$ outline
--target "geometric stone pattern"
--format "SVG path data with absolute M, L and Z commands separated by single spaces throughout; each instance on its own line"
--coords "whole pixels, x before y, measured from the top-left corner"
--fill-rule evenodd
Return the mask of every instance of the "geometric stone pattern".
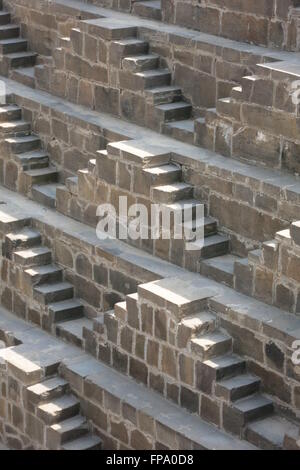
M 0 120 L 0 231 L 1 235 L 0 340 L 0 438 L 9 448 L 36 449 L 299 449 L 300 377 L 294 354 L 300 335 L 300 292 L 299 153 L 297 89 L 293 88 L 300 74 L 298 56 L 286 51 L 298 49 L 299 1 L 266 0 L 260 4 L 208 1 L 196 5 L 194 1 L 101 1 L 102 8 L 89 1 L 55 0 L 45 4 L 39 0 L 4 0 L 0 14 L 0 72 L 7 89 L 1 91 Z M 134 241 L 100 240 L 95 232 L 98 203 L 109 202 L 118 210 L 118 196 L 127 196 L 127 203 L 159 204 L 164 211 L 181 211 L 187 201 L 193 209 L 191 218 L 183 226 L 192 234 L 200 228 L 195 213 L 201 203 L 204 207 L 204 246 L 194 243 L 195 250 L 187 250 L 186 240 L 166 239 Z M 144 227 L 150 232 L 152 220 Z

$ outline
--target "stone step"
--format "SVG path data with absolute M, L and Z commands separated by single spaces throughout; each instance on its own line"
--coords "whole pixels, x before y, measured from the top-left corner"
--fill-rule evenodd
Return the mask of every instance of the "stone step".
M 93 436 L 95 435 L 88 434 L 88 435 L 69 441 L 62 445 L 62 450 L 75 451 L 97 450 L 101 450 L 102 448 L 102 440 L 97 436 Z
M 65 394 L 69 390 L 69 385 L 67 381 L 65 381 L 62 377 L 57 376 L 52 378 L 31 386 L 27 388 L 26 393 L 27 400 L 34 405 L 57 398 Z
M 194 190 L 193 186 L 182 182 L 176 182 L 171 184 L 159 186 L 152 187 L 152 198 L 153 202 L 166 204 L 170 204 L 178 201 L 193 198 L 193 194 Z
M 3 122 L 20 120 L 22 116 L 22 112 L 21 108 L 15 105 L 9 105 L 9 104 L 0 107 L 0 122 Z
M 74 289 L 73 285 L 67 282 L 60 282 L 58 283 L 42 284 L 34 287 L 33 291 L 33 295 L 34 299 L 44 305 L 55 302 L 66 300 L 73 298 L 74 294 Z
M 55 208 L 56 206 L 56 191 L 58 187 L 64 187 L 63 185 L 57 184 L 53 184 L 37 185 L 33 185 L 31 191 L 33 199 L 43 205 L 51 208 Z
M 12 70 L 10 75 L 12 79 L 26 86 L 33 88 L 35 88 L 35 67 L 28 66 L 26 67 L 20 67 Z
M 134 3 L 133 8 L 133 13 L 141 17 L 159 21 L 161 21 L 162 17 L 161 2 L 161 0 L 148 0 L 146 1 L 138 1 Z
M 6 54 L 6 61 L 7 59 L 11 68 L 26 67 L 31 67 L 35 65 L 38 54 L 30 51 L 25 51 L 23 52 L 15 52 L 10 54 Z
M 57 182 L 59 176 L 57 170 L 53 167 L 50 166 L 46 168 L 28 170 L 23 173 L 28 177 L 28 179 L 29 185 L 32 186 L 36 184 L 50 183 Z
M 167 278 L 144 284 L 140 284 L 138 287 L 138 298 L 144 299 L 159 306 L 163 305 L 177 318 L 181 320 L 183 316 L 190 315 L 203 311 L 206 307 L 208 298 L 212 295 L 212 291 L 208 288 L 203 288 L 203 286 L 199 286 L 196 279 L 192 280 L 190 274 L 185 276 L 184 275 L 179 278 Z M 128 301 L 130 297 L 136 301 L 136 293 L 134 296 L 126 296 L 128 314 L 130 312 L 131 305 Z
M 5 25 L 10 23 L 11 21 L 11 14 L 9 12 L 5 11 L 0 11 L 0 25 Z
M 47 264 L 51 264 L 52 255 L 51 251 L 45 247 L 42 246 L 29 249 L 16 252 L 13 255 L 13 260 L 18 264 L 29 267 L 38 266 Z
M 240 103 L 235 101 L 232 97 L 227 97 L 225 98 L 221 98 L 217 100 L 216 105 L 216 110 L 218 115 L 222 117 L 228 118 L 230 120 L 235 120 L 240 121 L 240 112 L 241 106 L 240 108 Z
M 58 450 L 62 444 L 67 442 L 78 438 L 88 433 L 88 429 L 86 419 L 82 416 L 78 415 L 76 416 L 52 425 L 47 429 L 47 444 L 50 450 Z
M 111 56 L 114 52 L 118 58 L 124 58 L 132 55 L 147 54 L 149 47 L 149 43 L 143 40 L 133 37 L 131 38 L 125 38 L 118 41 L 114 41 L 111 46 L 111 52 L 110 50 Z
M 177 344 L 179 348 L 185 348 L 192 337 L 196 335 L 203 334 L 214 331 L 216 327 L 216 317 L 212 313 L 204 311 L 193 315 L 188 316 L 182 319 L 178 325 L 177 336 Z
M 216 383 L 215 388 L 215 393 L 218 397 L 222 397 L 227 401 L 235 401 L 253 394 L 259 391 L 261 381 L 259 378 L 249 374 L 245 374 L 227 379 Z
M 206 237 L 213 235 L 217 233 L 218 227 L 217 220 L 212 217 L 208 216 L 207 217 L 189 220 L 182 224 L 183 233 L 186 240 L 191 240 L 195 237 L 204 234 L 205 238 Z
M 127 319 L 127 308 L 126 301 L 121 301 L 123 302 L 119 302 L 114 305 L 114 311 L 115 317 L 120 319 L 121 321 L 125 322 Z M 94 328 L 94 323 L 93 325 L 93 330 Z
M 197 241 L 189 243 L 189 251 L 191 255 L 196 257 L 201 260 L 215 257 L 223 255 L 228 253 L 229 249 L 229 243 L 230 245 L 229 237 L 225 235 L 217 234 L 218 235 L 213 235 L 204 239 L 204 245 L 202 240 Z
M 14 158 L 19 164 L 21 164 L 24 171 L 35 169 L 48 168 L 49 164 L 49 157 L 47 153 L 45 151 L 41 150 L 35 150 L 33 151 L 26 152 L 19 154 L 15 155 Z
M 246 373 L 246 361 L 238 356 L 232 354 L 221 356 L 213 358 L 207 360 L 199 363 L 198 370 L 198 385 L 199 389 L 208 394 L 210 394 L 213 392 L 213 388 L 216 382 L 242 374 Z
M 42 404 L 37 407 L 36 415 L 48 425 L 51 425 L 75 416 L 77 416 L 80 409 L 80 404 L 79 400 L 72 395 L 64 395 L 54 399 L 47 403 Z
M 20 230 L 26 226 L 30 226 L 32 220 L 28 217 L 24 217 L 19 213 L 9 213 L 5 210 L 1 210 L 1 207 L 0 209 L 0 228 L 1 232 L 5 234 L 11 232 L 15 231 Z
M 272 413 L 274 409 L 273 402 L 265 396 L 257 394 L 250 397 L 244 398 L 233 403 L 231 408 L 232 414 L 232 418 L 236 426 L 241 428 L 251 421 L 264 418 L 268 416 Z
M 214 331 L 216 332 L 209 333 L 205 335 L 201 335 L 191 339 L 191 348 L 192 352 L 198 356 L 202 361 L 229 353 L 232 351 L 232 345 L 233 341 L 231 337 L 219 331 Z
M 217 114 L 216 108 L 206 108 L 204 112 L 205 122 L 206 124 L 215 125 L 215 122 L 218 117 Z M 201 117 L 199 120 L 200 121 Z
M 39 149 L 41 146 L 41 142 L 40 138 L 34 135 L 30 135 L 28 136 L 19 136 L 6 138 L 5 141 L 11 153 L 19 154 L 24 152 L 28 152 Z
M 159 119 L 164 122 L 174 121 L 178 121 L 190 118 L 192 110 L 192 106 L 190 104 L 183 101 L 179 101 L 177 102 L 163 104 L 156 106 L 156 112 Z
M 30 285 L 34 286 L 45 283 L 50 283 L 61 282 L 63 278 L 63 269 L 56 265 L 50 264 L 46 264 L 48 265 L 37 266 L 27 269 L 23 272 Z
M 65 182 L 66 186 L 70 193 L 74 195 L 78 195 L 78 177 L 76 176 L 72 177 L 70 177 L 66 178 Z
M 241 82 L 243 98 L 247 100 L 249 99 L 253 89 L 253 84 L 258 81 L 262 78 L 256 75 L 248 75 L 250 76 L 246 76 L 242 77 Z
M 152 54 L 148 53 L 150 54 L 139 55 L 126 57 L 122 60 L 122 65 L 123 69 L 128 71 L 135 72 L 141 72 L 147 70 L 155 69 L 158 68 L 159 64 L 159 56 L 156 54 Z
M 44 378 L 44 374 L 47 374 L 47 365 L 48 365 L 52 368 L 52 372 L 53 374 L 53 369 L 57 369 L 56 363 L 57 358 L 54 363 L 49 358 L 48 364 L 46 365 L 39 365 L 27 358 L 18 351 L 14 347 L 1 350 L 1 361 L 3 365 L 3 359 L 4 359 L 8 369 L 12 371 L 14 376 L 19 378 L 18 379 L 23 385 L 28 386 L 35 384 L 39 382 Z
M 7 24 L 5 25 L 1 25 L 0 28 L 0 40 L 8 39 L 13 38 L 18 38 L 20 34 L 20 28 L 18 25 L 12 24 Z
M 132 55 L 140 55 L 147 54 L 149 49 L 149 43 L 143 40 L 139 39 L 135 37 L 130 37 L 114 41 L 110 44 L 109 53 L 109 59 L 110 63 L 119 69 L 123 68 L 122 67 L 122 60 Z
M 94 29 L 93 33 L 102 38 L 106 40 L 117 40 L 136 37 L 137 31 L 137 26 L 130 26 L 121 20 L 109 18 L 100 18 L 102 19 L 97 19 L 94 25 Z
M 51 322 L 54 323 L 62 322 L 66 321 L 75 320 L 83 317 L 84 313 L 84 308 L 81 302 L 77 299 L 72 299 L 48 304 L 48 311 Z
M 207 208 L 202 202 L 195 199 L 183 199 L 185 200 L 178 201 L 171 204 L 167 204 L 163 206 L 164 210 L 171 213 L 175 214 L 176 221 L 181 220 L 185 223 L 192 220 L 199 218 L 199 213 L 201 217 L 203 213 L 206 214 Z M 174 219 L 172 217 L 171 221 L 172 227 L 173 225 Z
M 0 53 L 3 54 L 8 54 L 18 52 L 26 51 L 27 49 L 27 44 L 28 46 L 27 40 L 26 40 L 22 38 L 12 38 L 8 39 L 4 39 L 0 40 Z
M 29 227 L 26 227 L 21 230 L 17 232 L 7 234 L 5 237 L 5 251 L 7 256 L 11 256 L 15 251 L 33 247 L 41 244 L 41 233 Z
M 295 439 L 299 439 L 299 427 L 282 417 L 278 416 L 272 416 L 255 422 L 249 423 L 246 429 L 245 436 L 248 441 L 263 450 L 282 450 L 284 446 L 285 435 L 293 435 Z M 297 449 L 300 450 L 300 444 Z
M 180 87 L 169 85 L 165 85 L 167 86 L 155 87 L 144 91 L 147 100 L 150 104 L 155 105 L 171 103 L 180 101 L 182 98 L 182 90 Z
M 143 169 L 143 173 L 145 176 L 145 183 L 149 181 L 149 186 L 157 185 L 161 185 L 170 184 L 181 180 L 182 172 L 181 167 L 177 165 L 173 164 L 168 164 L 155 167 L 147 168 Z
M 68 342 L 82 348 L 83 342 L 83 328 L 86 328 L 92 331 L 93 329 L 93 321 L 85 317 L 77 319 L 68 321 L 61 323 L 56 326 L 56 333 L 58 337 L 62 338 Z
M 121 158 L 129 162 L 133 162 L 145 168 L 148 167 L 148 168 L 160 165 L 167 164 L 170 162 L 170 154 L 166 148 L 149 142 L 144 140 L 136 140 L 116 142 L 111 143 L 107 145 L 107 151 L 108 155 L 114 157 Z M 105 155 L 102 151 L 98 152 L 100 156 Z
M 169 85 L 171 80 L 171 72 L 167 69 L 156 69 L 152 70 L 148 70 L 140 72 L 133 74 L 137 77 L 137 81 L 139 89 L 143 90 L 151 88 L 159 87 Z
M 200 274 L 205 276 L 216 281 L 224 284 L 230 287 L 233 287 L 234 277 L 234 266 L 236 261 L 241 258 L 230 254 L 220 256 L 206 260 L 201 261 L 200 266 Z
M 178 120 L 180 121 L 169 122 L 164 125 L 164 133 L 182 142 L 190 144 L 194 144 L 194 134 L 195 136 L 194 127 L 194 121 L 195 120 L 191 119 Z
M 0 122 L 0 134 L 5 135 L 7 134 L 12 135 L 16 135 L 20 134 L 24 135 L 26 134 L 30 134 L 31 128 L 31 123 L 21 120 L 15 120 L 17 121 Z

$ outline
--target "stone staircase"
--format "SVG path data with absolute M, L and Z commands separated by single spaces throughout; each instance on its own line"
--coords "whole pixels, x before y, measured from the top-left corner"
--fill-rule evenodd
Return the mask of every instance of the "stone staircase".
M 80 414 L 80 402 L 75 395 L 71 393 L 68 382 L 58 376 L 54 376 L 29 386 L 26 391 L 26 398 L 28 405 L 34 408 L 36 417 L 44 423 L 45 428 L 47 448 L 51 450 L 75 450 L 79 451 L 88 450 L 101 450 L 102 446 L 101 439 L 89 432 L 86 418 Z
M 179 280 L 166 279 L 162 281 L 139 285 L 137 294 L 127 295 L 126 301 L 116 304 L 114 310 L 104 314 L 104 329 L 99 330 L 99 320 L 94 319 L 94 335 L 103 347 L 108 342 L 119 353 L 113 359 L 111 365 L 160 392 L 168 395 L 173 400 L 191 412 L 233 434 L 248 441 L 261 449 L 283 449 L 286 435 L 298 436 L 299 429 L 297 425 L 278 412 L 271 398 L 262 392 L 261 379 L 249 370 L 248 361 L 236 353 L 234 340 L 221 326 L 217 315 L 205 306 L 209 292 L 198 288 L 185 279 Z M 172 379 L 180 386 L 181 393 L 172 392 Z M 150 378 L 146 379 L 148 367 Z
M 118 202 L 115 196 L 128 195 L 129 201 L 146 204 L 149 209 L 149 204 L 158 204 L 162 215 L 170 220 L 170 239 L 165 239 L 162 231 L 152 245 L 147 239 L 136 242 L 128 237 L 127 242 L 134 244 L 141 243 L 145 249 L 162 258 L 173 262 L 195 272 L 199 272 L 203 260 L 214 258 L 228 254 L 230 247 L 230 241 L 228 236 L 219 232 L 217 220 L 207 214 L 207 208 L 203 202 L 195 198 L 193 186 L 184 182 L 181 166 L 171 162 L 170 157 L 164 149 L 138 141 L 124 141 L 108 144 L 107 150 L 97 152 L 95 159 L 90 160 L 88 168 L 78 171 L 78 177 L 66 178 L 66 189 L 59 189 L 60 199 L 63 207 L 65 198 L 63 194 L 70 193 L 83 205 L 82 198 L 87 197 L 86 187 L 87 183 L 95 187 L 99 184 L 104 184 L 103 190 L 107 196 L 98 191 L 97 195 L 93 195 L 92 203 L 110 202 L 114 205 L 118 215 Z M 197 210 L 204 206 L 204 219 L 199 217 Z M 176 229 L 183 235 L 181 239 L 176 238 Z M 154 229 L 150 224 L 145 228 L 147 233 Z M 58 206 L 58 210 L 65 211 L 62 207 Z M 121 170 L 127 180 L 122 178 Z M 202 233 L 205 237 L 202 244 Z M 127 171 L 124 166 L 128 165 Z
M 103 27 L 101 24 L 101 35 L 113 36 L 110 45 L 110 64 L 119 68 L 119 84 L 120 88 L 141 95 L 148 110 L 146 113 L 146 125 L 158 131 L 163 132 L 165 127 L 171 131 L 176 124 L 174 123 L 178 121 L 180 126 L 183 121 L 189 120 L 192 115 L 192 106 L 184 100 L 181 88 L 172 84 L 172 74 L 169 69 L 165 67 L 164 60 L 157 54 L 150 52 L 148 41 L 138 38 L 136 30 L 128 28 L 128 25 L 118 24 L 116 26 L 103 20 Z M 135 120 L 135 116 L 128 114 L 126 117 L 126 106 L 123 107 L 124 117 Z M 117 36 L 117 40 L 113 40 L 114 36 Z M 136 2 L 136 6 L 142 2 Z M 129 105 L 128 113 L 131 113 Z M 73 41 L 71 32 L 71 42 Z
M 12 23 L 11 20 L 11 14 L 3 10 L 2 0 L 0 6 L 0 53 L 1 57 L 0 66 L 0 73 L 26 85 L 34 88 L 34 67 L 37 62 L 38 54 L 28 51 L 28 42 L 20 36 L 20 26 Z
M 0 151 L 4 169 L 3 184 L 10 189 L 14 190 L 27 195 L 38 202 L 45 204 L 50 207 L 55 207 L 55 195 L 59 177 L 57 169 L 50 162 L 49 155 L 44 149 L 40 138 L 31 131 L 31 123 L 22 119 L 22 111 L 19 106 L 12 104 L 8 104 L 0 107 Z
M 19 287 L 21 291 L 31 298 L 35 304 L 37 304 L 42 317 L 41 322 L 42 326 L 48 331 L 52 331 L 59 337 L 79 347 L 83 346 L 83 327 L 89 328 L 92 323 L 90 319 L 85 316 L 85 311 L 84 302 L 75 297 L 74 287 L 71 283 L 64 280 L 64 270 L 53 262 L 51 250 L 42 245 L 41 235 L 39 231 L 30 227 L 30 220 L 22 218 L 18 220 L 18 228 L 6 234 L 4 244 L 4 250 L 5 256 L 14 266 L 18 270 L 21 279 Z M 9 231 L 9 222 L 7 228 Z

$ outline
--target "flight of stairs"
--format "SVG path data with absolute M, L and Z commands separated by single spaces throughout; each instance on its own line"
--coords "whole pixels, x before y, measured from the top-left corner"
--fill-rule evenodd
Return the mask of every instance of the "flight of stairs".
M 46 429 L 46 434 L 47 448 L 51 450 L 75 450 L 79 451 L 88 450 L 101 450 L 102 446 L 102 442 L 99 437 L 89 432 L 88 425 L 86 418 L 80 414 L 80 402 L 77 398 L 70 390 L 69 384 L 62 378 L 57 375 L 50 378 L 48 377 L 44 380 L 28 387 L 26 391 L 26 397 L 28 404 L 34 408 L 37 418 L 43 422 Z
M 11 22 L 11 13 L 2 10 L 2 0 L 0 3 L 0 27 L 0 53 L 1 57 L 0 66 L 0 73 L 26 85 L 34 88 L 34 67 L 37 62 L 38 54 L 28 50 L 28 42 L 20 36 L 20 26 Z
M 149 51 L 149 43 L 135 37 L 126 37 L 114 42 L 113 46 L 123 51 L 122 56 L 120 78 L 120 86 L 133 91 L 139 91 L 143 93 L 144 98 L 147 104 L 154 107 L 154 111 L 148 119 L 148 125 L 155 130 L 172 134 L 174 126 L 181 127 L 189 123 L 191 129 L 193 125 L 192 114 L 192 106 L 184 100 L 181 88 L 172 84 L 172 74 L 165 66 L 160 56 Z
M 155 255 L 179 265 L 184 266 L 191 271 L 200 272 L 202 261 L 220 256 L 227 255 L 230 249 L 230 240 L 228 236 L 219 232 L 217 220 L 207 214 L 207 206 L 194 197 L 194 187 L 184 182 L 181 166 L 168 161 L 166 154 L 158 149 L 156 155 L 154 150 L 149 148 L 149 156 L 144 157 L 148 153 L 135 146 L 135 141 L 130 141 L 128 145 L 124 142 L 115 142 L 107 145 L 107 150 L 96 151 L 96 158 L 90 160 L 87 168 L 78 171 L 78 177 L 66 178 L 66 187 L 73 195 L 85 195 L 86 178 L 97 181 L 108 183 L 111 188 L 115 184 L 113 170 L 115 163 L 114 157 L 123 160 L 122 151 L 126 152 L 127 158 L 145 167 L 138 169 L 140 176 L 134 176 L 131 194 L 136 193 L 137 202 L 145 203 L 145 199 L 152 204 L 158 204 L 162 214 L 166 214 L 166 219 L 170 218 L 170 240 L 163 240 L 162 231 L 159 237 L 149 248 L 146 239 L 144 248 Z M 180 239 L 176 239 L 174 225 L 174 217 L 180 224 L 179 229 L 184 236 Z M 204 221 L 199 215 L 198 209 L 204 209 Z M 143 188 L 137 188 L 139 178 L 143 180 Z M 148 234 L 154 228 L 149 224 L 147 228 Z M 202 241 L 202 230 L 204 234 L 204 245 Z M 129 243 L 137 244 L 128 238 Z M 116 184 L 117 190 L 123 190 Z M 144 147 L 147 149 L 147 142 Z
M 132 11 L 133 14 L 146 18 L 159 21 L 162 19 L 161 2 L 161 0 L 137 0 L 133 2 Z
M 55 203 L 56 189 L 59 185 L 58 180 L 59 176 L 57 170 L 50 162 L 48 153 L 44 149 L 40 138 L 31 131 L 31 123 L 22 119 L 22 111 L 19 106 L 12 104 L 0 106 L 0 154 L 4 164 L 4 185 L 13 190 L 16 190 L 33 198 L 34 200 L 50 207 L 55 207 Z M 12 171 L 13 166 L 16 172 Z
M 104 313 L 105 330 L 101 329 L 103 342 L 110 341 L 115 348 L 114 330 L 119 331 L 121 337 L 124 325 L 128 325 L 140 335 L 146 330 L 154 344 L 157 338 L 156 321 L 151 325 L 151 308 L 163 309 L 164 302 L 168 302 L 168 309 L 173 312 L 172 321 L 174 321 L 175 313 L 174 308 L 178 309 L 179 320 L 172 330 L 171 343 L 166 339 L 165 347 L 169 348 L 170 362 L 172 357 L 180 358 L 185 357 L 185 367 L 180 369 L 179 379 L 183 387 L 187 382 L 194 392 L 201 393 L 201 403 L 208 399 L 209 404 L 208 408 L 215 411 L 210 413 L 204 405 L 200 412 L 200 417 L 219 425 L 226 431 L 248 441 L 261 449 L 283 449 L 286 435 L 298 436 L 299 428 L 293 421 L 278 413 L 271 398 L 263 393 L 262 379 L 250 372 L 247 360 L 236 353 L 234 340 L 222 327 L 216 314 L 204 306 L 204 298 L 196 302 L 194 294 L 190 305 L 188 287 L 175 287 L 165 281 L 160 285 L 159 281 L 156 289 L 153 282 L 139 286 L 138 293 L 126 296 L 126 301 L 115 304 L 114 311 Z M 150 364 L 153 374 L 168 378 L 169 372 L 166 372 L 162 361 L 156 362 L 147 346 L 146 362 Z M 131 354 L 129 341 L 123 345 L 121 338 L 117 348 L 123 348 L 122 354 Z M 189 359 L 196 364 L 195 380 L 194 385 L 190 374 Z M 190 402 L 184 404 L 181 397 L 181 406 L 197 413 L 197 407 Z M 187 293 L 182 308 L 176 303 L 183 292 Z M 94 322 L 94 334 L 100 333 L 97 318 Z M 169 294 L 174 291 L 174 302 Z M 188 314 L 180 319 L 184 311 Z M 192 303 L 195 313 L 187 313 L 192 311 Z M 221 418 L 217 417 L 220 412 Z
M 92 324 L 91 320 L 85 316 L 84 302 L 76 298 L 74 294 L 74 287 L 71 283 L 64 280 L 64 270 L 59 266 L 53 262 L 52 253 L 50 249 L 42 245 L 41 235 L 39 231 L 27 225 L 19 228 L 9 233 L 5 237 L 5 256 L 21 271 L 22 283 L 24 291 L 39 307 L 39 311 L 43 313 L 41 322 L 43 327 L 70 343 L 80 347 L 83 345 L 83 327 L 89 328 Z

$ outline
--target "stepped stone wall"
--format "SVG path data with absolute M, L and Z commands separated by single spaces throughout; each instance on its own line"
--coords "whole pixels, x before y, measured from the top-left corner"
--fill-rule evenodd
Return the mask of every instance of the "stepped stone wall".
M 18 0 L 14 1 L 8 0 L 3 0 L 3 7 L 8 11 L 10 11 L 15 22 L 21 26 L 22 35 L 27 38 L 31 49 L 43 56 L 50 56 L 57 45 L 58 46 L 60 36 L 68 36 L 72 28 L 77 26 L 79 19 L 87 19 L 94 16 L 83 12 L 79 13 L 76 9 L 60 7 L 47 0 L 34 0 L 29 2 L 26 0 Z
M 293 361 L 294 341 L 300 338 L 300 230 L 299 215 L 299 105 L 293 102 L 291 92 L 293 77 L 300 75 L 294 61 L 290 69 L 283 60 L 291 54 L 227 40 L 218 36 L 289 50 L 298 50 L 298 1 L 266 0 L 259 2 L 221 0 L 162 1 L 163 21 L 176 24 L 176 28 L 138 19 L 138 0 L 78 2 L 3 0 L 35 53 L 30 51 L 7 12 L 0 13 L 0 71 L 9 85 L 9 104 L 0 107 L 0 170 L 1 196 L 0 227 L 0 301 L 2 308 L 0 326 L 0 438 L 14 448 L 109 448 L 113 449 L 280 448 L 299 447 L 300 391 L 299 366 Z M 174 206 L 182 214 L 184 202 L 189 201 L 195 211 L 185 226 L 192 232 L 200 228 L 194 207 L 205 204 L 205 241 L 188 254 L 184 240 L 138 240 L 132 248 L 117 240 L 98 241 L 94 228 L 98 223 L 96 209 L 100 203 L 110 202 L 118 210 L 119 196 L 127 196 L 127 203 L 159 204 L 172 212 Z M 88 3 L 133 13 L 123 16 L 107 9 L 87 8 Z M 180 31 L 179 25 L 200 29 L 202 33 Z M 156 1 L 152 18 L 160 18 Z
M 137 93 L 136 86 L 127 88 L 129 78 L 133 79 L 132 73 L 122 71 L 121 56 L 113 40 L 102 36 L 101 29 L 84 22 L 79 22 L 77 18 L 80 13 L 80 6 L 75 11 L 68 7 L 55 5 L 47 4 L 47 21 L 43 27 L 50 39 L 48 51 L 41 51 L 41 44 L 45 44 L 40 35 L 41 22 L 39 20 L 42 8 L 40 0 L 33 0 L 29 11 L 25 5 L 24 0 L 16 0 L 13 6 L 7 1 L 8 10 L 15 9 L 17 22 L 23 24 L 24 35 L 29 38 L 34 37 L 38 44 L 29 41 L 31 49 L 43 55 L 49 55 L 57 48 L 54 59 L 55 68 L 49 78 L 50 70 L 44 71 L 37 68 L 37 85 L 61 96 L 67 96 L 70 100 L 116 114 L 136 122 L 144 122 L 151 127 L 153 119 L 141 95 L 141 90 Z M 163 65 L 167 65 L 173 76 L 173 83 L 182 88 L 185 98 L 193 105 L 195 116 L 202 115 L 205 108 L 215 106 L 216 98 L 227 97 L 231 89 L 245 75 L 251 74 L 255 69 L 256 63 L 264 62 L 266 58 L 257 56 L 256 51 L 243 51 L 239 48 L 224 47 L 195 38 L 187 38 L 176 33 L 157 32 L 154 28 L 138 27 L 138 38 L 150 42 L 150 52 L 160 54 Z M 75 92 L 79 79 L 82 91 Z M 67 95 L 69 87 L 73 87 L 72 97 Z M 69 38 L 71 34 L 71 41 L 61 41 L 61 37 Z M 65 21 L 65 17 L 71 18 L 68 25 Z M 79 16 L 84 20 L 87 12 Z M 199 83 L 197 87 L 191 85 L 195 82 Z M 90 50 L 85 54 L 85 47 Z M 188 74 L 189 82 L 185 79 Z M 119 73 L 122 79 L 118 79 Z
M 243 41 L 266 46 L 284 48 L 291 50 L 297 50 L 298 46 L 297 39 L 297 18 L 293 18 L 293 8 L 299 6 L 298 0 L 265 0 L 260 2 L 248 1 L 236 2 L 232 0 L 206 0 L 199 2 L 192 0 L 162 0 L 162 13 L 164 21 L 196 29 L 211 34 L 218 35 L 239 41 Z
M 297 101 L 297 67 L 292 63 L 277 62 L 258 66 L 253 75 L 243 77 L 241 81 L 241 87 L 234 87 L 228 98 L 217 100 L 216 112 L 207 112 L 205 122 L 198 126 L 198 139 L 206 147 L 221 153 L 226 156 L 239 159 L 253 164 L 267 167 L 287 170 L 298 175 L 300 170 L 299 163 L 299 113 Z
M 99 329 L 99 323 L 95 319 L 94 332 L 89 334 L 94 338 L 92 353 L 110 366 L 142 383 L 195 414 L 232 433 L 239 434 L 241 429 L 234 412 L 231 400 L 224 392 L 218 382 L 226 377 L 226 370 L 217 372 L 218 368 L 222 369 L 222 358 L 232 369 L 228 376 L 244 373 L 244 363 L 239 362 L 238 355 L 247 361 L 246 370 L 250 373 L 261 378 L 263 392 L 271 395 L 277 410 L 295 418 L 299 417 L 300 403 L 299 370 L 291 361 L 293 337 L 287 343 L 273 324 L 268 325 L 267 312 L 258 312 L 251 322 L 243 321 L 238 306 L 222 303 L 215 294 L 214 289 L 203 289 L 199 288 L 197 299 L 193 301 L 193 308 L 188 294 L 184 297 L 183 305 L 180 305 L 182 285 L 188 293 L 189 287 L 185 280 L 168 279 L 139 286 L 137 294 L 127 296 L 126 301 L 115 305 L 114 311 L 106 313 L 104 317 L 104 328 Z M 230 344 L 233 337 L 233 357 Z M 190 313 L 185 316 L 185 310 Z
M 98 150 L 106 147 L 106 143 L 122 140 L 127 137 L 97 123 L 92 119 L 86 120 L 82 117 L 56 110 L 45 102 L 41 105 L 34 100 L 16 94 L 10 99 L 22 107 L 24 117 L 32 122 L 34 131 L 40 135 L 53 163 L 61 170 L 61 180 L 64 181 L 65 177 L 77 175 L 82 184 L 80 195 L 75 185 L 57 190 L 57 208 L 63 213 L 95 227 L 97 224 L 96 209 L 99 203 L 106 202 L 110 196 L 109 190 L 115 186 L 118 194 L 130 194 L 131 200 L 135 198 L 145 201 L 144 187 L 139 191 L 136 185 L 134 190 L 132 181 L 127 179 L 140 174 L 142 168 L 132 162 L 128 162 L 130 169 L 123 165 L 124 180 L 121 184 L 113 183 L 115 171 L 112 167 L 105 175 L 103 167 L 98 176 L 93 166 L 88 172 L 88 163 L 90 159 L 104 163 L 105 158 Z M 189 161 L 174 149 L 170 155 L 170 161 L 182 165 L 183 181 L 194 186 L 194 197 L 208 204 L 208 214 L 218 219 L 221 229 L 230 234 L 233 251 L 243 256 L 251 249 L 257 248 L 259 243 L 273 238 L 276 232 L 287 227 L 289 223 L 297 218 L 300 202 L 297 186 L 281 191 L 277 180 L 272 178 L 267 182 L 254 171 L 252 176 L 243 169 L 239 172 L 236 163 L 228 165 L 225 161 L 223 170 L 219 169 L 209 161 L 201 162 Z M 226 199 L 226 208 L 221 204 Z M 113 162 L 119 160 L 115 155 Z
M 33 228 L 38 229 L 41 234 L 45 246 L 51 248 L 54 262 L 64 269 L 65 281 L 72 283 L 75 289 L 75 294 L 84 301 L 87 315 L 92 318 L 109 309 L 117 302 L 121 300 L 129 293 L 136 292 L 137 284 L 153 277 L 150 273 L 144 272 L 137 269 L 133 272 L 130 263 L 120 263 L 119 267 L 114 255 L 105 255 L 101 249 L 73 237 L 62 232 L 56 231 L 44 224 L 35 221 Z M 46 307 L 40 304 L 39 300 L 34 299 L 32 288 L 25 275 L 23 266 L 4 256 L 1 263 L 2 268 L 1 301 L 3 306 L 20 317 L 36 324 L 47 330 L 53 329 L 53 325 L 49 320 Z M 4 254 L 6 244 L 5 235 L 11 230 L 6 228 L 1 230 L 1 237 Z M 30 224 L 30 219 L 27 224 Z
M 299 315 L 300 313 L 300 280 L 299 276 L 300 270 L 300 253 L 299 222 L 294 222 L 289 229 L 277 233 L 274 240 L 264 242 L 261 249 L 250 252 L 247 260 L 236 264 L 236 274 L 237 278 L 236 285 L 238 289 L 263 300 L 263 301 Z

